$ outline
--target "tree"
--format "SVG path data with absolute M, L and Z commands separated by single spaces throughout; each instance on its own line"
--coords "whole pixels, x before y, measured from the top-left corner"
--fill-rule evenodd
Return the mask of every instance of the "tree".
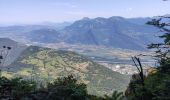
M 47 96 L 48 98 L 46 99 L 51 100 L 86 100 L 87 94 L 87 92 L 86 85 L 82 83 L 78 83 L 76 78 L 72 77 L 74 76 L 72 75 L 67 76 L 69 77 L 59 78 L 53 82 L 48 84 L 48 88 L 47 86 L 49 92 L 51 93 Z
M 150 100 L 152 97 L 148 91 L 145 85 L 145 81 L 146 77 L 143 72 L 143 67 L 139 58 L 137 57 L 132 57 L 132 61 L 133 61 L 138 71 L 138 72 L 137 74 L 133 74 L 130 82 L 128 87 L 125 92 L 126 97 L 130 100 Z
M 158 61 L 159 65 L 157 66 L 156 66 L 158 71 L 157 72 L 153 74 L 149 74 L 147 77 L 142 79 L 142 72 L 141 74 L 142 67 L 140 67 L 140 63 L 138 68 L 139 74 L 135 75 L 132 76 L 132 79 L 127 90 L 126 91 L 126 95 L 128 99 L 133 100 L 170 100 L 170 86 L 169 88 L 170 80 L 170 16 L 160 16 L 152 20 L 147 23 L 148 25 L 152 25 L 160 29 L 160 32 L 164 35 L 158 36 L 164 40 L 164 41 L 160 43 L 153 43 L 148 46 L 149 50 L 150 49 L 156 50 L 155 51 L 156 56 L 154 56 Z M 138 64 L 140 60 L 135 58 L 137 60 Z M 135 60 L 133 58 L 134 64 L 135 62 Z M 134 65 L 138 66 L 137 65 L 137 64 Z
M 160 36 L 158 36 L 164 40 L 164 42 L 162 43 L 154 43 L 149 45 L 148 47 L 149 49 L 153 49 L 157 51 L 154 52 L 156 52 L 156 56 L 155 57 L 157 58 L 158 62 L 160 65 L 159 67 L 158 65 L 158 70 L 161 72 L 165 73 L 169 73 L 170 71 L 170 66 L 169 68 L 170 64 L 170 17 L 168 16 L 161 16 L 157 18 L 152 20 L 153 21 L 150 21 L 146 24 L 151 25 L 152 25 L 158 28 L 159 28 L 161 33 L 165 33 L 164 34 Z
M 31 81 L 22 79 L 23 78 L 18 78 L 8 79 L 5 77 L 0 77 L 0 99 L 11 100 L 19 100 L 24 97 L 29 93 L 34 91 L 36 86 L 36 83 Z
M 123 92 L 114 91 L 111 97 L 106 95 L 105 96 L 105 100 L 123 100 L 124 98 Z

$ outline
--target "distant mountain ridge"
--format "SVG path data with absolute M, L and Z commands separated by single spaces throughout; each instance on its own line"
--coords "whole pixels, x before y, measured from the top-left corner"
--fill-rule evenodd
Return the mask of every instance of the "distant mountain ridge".
M 58 36 L 59 36 L 60 33 L 57 31 L 53 29 L 42 28 L 44 29 L 34 30 L 29 32 L 25 34 L 25 37 L 29 39 L 31 41 L 33 41 L 43 43 L 55 43 L 60 41 L 58 40 L 60 40 Z
M 158 41 L 154 39 L 154 33 L 156 30 L 156 29 L 150 26 L 145 25 L 144 23 L 144 19 L 139 19 L 141 24 L 134 24 L 137 23 L 137 19 L 128 19 L 121 17 L 115 17 L 105 18 L 97 17 L 99 18 L 92 19 L 86 18 L 75 22 L 71 25 L 66 27 L 62 32 L 62 33 L 61 37 L 65 39 L 62 41 L 64 41 L 68 43 L 75 43 L 90 44 L 101 45 L 119 48 L 132 49 L 140 50 L 144 49 L 144 46 L 149 43 L 153 41 Z M 146 21 L 147 23 L 147 18 Z
M 21 28 L 17 27 L 19 31 L 10 28 L 10 30 L 6 28 L 0 28 L 0 34 L 1 32 L 5 33 L 2 35 L 9 33 L 9 35 L 13 36 L 13 38 L 18 39 L 24 38 L 25 39 L 20 41 L 27 41 L 41 43 L 55 43 L 64 42 L 72 44 L 78 44 L 93 45 L 97 45 L 109 47 L 119 48 L 137 50 L 144 50 L 146 49 L 146 45 L 151 43 L 154 42 L 160 41 L 160 39 L 156 38 L 157 34 L 157 29 L 151 26 L 144 24 L 152 18 L 125 18 L 117 16 L 114 16 L 109 18 L 104 18 L 100 17 L 92 19 L 86 17 L 81 20 L 76 21 L 70 25 L 66 26 L 58 31 L 56 28 L 49 26 L 51 27 L 40 26 L 32 27 L 27 28 L 27 26 Z M 14 35 L 10 33 L 15 33 Z M 16 38 L 19 37 L 21 38 Z

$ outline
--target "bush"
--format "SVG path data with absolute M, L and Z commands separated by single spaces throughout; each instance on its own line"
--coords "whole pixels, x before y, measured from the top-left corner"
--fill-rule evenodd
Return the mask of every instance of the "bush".
M 20 100 L 20 98 L 22 98 L 29 93 L 34 91 L 36 87 L 36 83 L 34 82 L 30 82 L 32 81 L 25 80 L 21 78 L 8 79 L 4 77 L 0 77 L 0 99 L 8 99 L 6 100 L 11 99 L 15 99 Z

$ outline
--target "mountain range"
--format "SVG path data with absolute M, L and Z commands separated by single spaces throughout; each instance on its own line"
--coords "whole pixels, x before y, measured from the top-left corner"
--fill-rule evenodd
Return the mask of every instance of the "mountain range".
M 61 37 L 65 39 L 63 40 L 68 43 L 80 43 L 84 44 L 103 45 L 109 47 L 113 47 L 118 48 L 142 50 L 146 44 L 150 43 L 150 42 L 154 41 L 153 34 L 155 29 L 152 27 L 148 26 L 144 24 L 143 25 L 135 24 L 135 22 L 132 23 L 132 18 L 130 21 L 127 19 L 120 17 L 112 17 L 105 19 L 107 18 L 102 18 L 98 17 L 100 18 L 91 19 L 87 18 L 77 21 L 70 26 L 67 26 L 62 32 Z
M 151 26 L 144 24 L 148 21 L 152 19 L 150 18 L 125 18 L 117 16 L 114 16 L 109 18 L 104 18 L 100 17 L 92 19 L 88 18 L 84 18 L 75 22 L 71 24 L 64 24 L 63 28 L 58 29 L 53 27 L 53 24 L 48 25 L 43 25 L 23 26 L 1 27 L 0 28 L 0 33 L 5 36 L 8 36 L 12 38 L 15 38 L 15 40 L 30 42 L 45 43 L 58 43 L 63 42 L 71 44 L 75 44 L 96 45 L 109 47 L 118 48 L 137 50 L 146 50 L 146 45 L 153 42 L 157 42 L 161 40 L 155 37 L 159 34 L 157 33 L 157 29 Z

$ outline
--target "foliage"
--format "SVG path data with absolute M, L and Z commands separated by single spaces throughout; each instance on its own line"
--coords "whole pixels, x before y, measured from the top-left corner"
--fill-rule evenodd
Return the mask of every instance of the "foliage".
M 62 78 L 59 78 L 52 83 L 49 83 L 47 89 L 48 87 L 48 91 L 52 92 L 49 94 L 47 99 L 50 100 L 64 100 L 62 99 L 67 100 L 85 100 L 87 95 L 87 92 L 86 85 L 82 83 L 77 83 L 77 81 L 71 74 L 70 76 Z
M 11 79 L 12 89 L 12 96 L 15 98 L 19 98 L 24 96 L 28 93 L 35 91 L 36 87 L 36 83 L 32 81 L 28 80 L 25 80 L 21 78 L 13 78 L 15 79 Z
M 145 81 L 146 87 L 151 94 L 150 96 L 151 96 L 153 100 L 169 100 L 170 98 L 170 75 L 168 74 L 163 74 L 159 72 L 158 73 L 148 76 L 146 80 Z
M 152 25 L 158 28 L 159 28 L 161 33 L 165 33 L 164 34 L 160 36 L 158 36 L 164 40 L 164 42 L 162 43 L 154 43 L 149 45 L 148 47 L 149 49 L 153 49 L 157 51 L 154 52 L 156 52 L 156 56 L 155 57 L 157 58 L 158 62 L 160 65 L 159 67 L 158 65 L 158 70 L 163 73 L 169 73 L 170 71 L 170 66 L 169 68 L 170 62 L 170 48 L 169 50 L 170 46 L 170 26 L 169 21 L 170 23 L 170 17 L 162 16 L 160 17 L 156 18 L 158 19 L 153 19 L 153 20 L 148 22 L 147 24 Z
M 75 78 L 71 75 L 70 75 L 67 77 L 59 78 L 50 83 L 49 83 L 47 87 L 37 88 L 36 87 L 36 83 L 28 80 L 24 80 L 21 78 L 8 79 L 4 77 L 1 77 L 0 80 L 0 99 L 1 99 L 10 100 L 8 99 L 15 100 L 123 100 L 124 98 L 123 93 L 121 92 L 116 92 L 118 91 L 113 92 L 112 96 L 99 97 L 97 96 L 87 94 L 87 89 L 86 85 L 82 83 L 78 83 L 76 78 Z
M 123 100 L 124 98 L 123 92 L 114 91 L 111 97 L 110 97 L 106 95 L 105 96 L 105 100 Z
M 151 95 L 150 94 L 145 86 L 146 86 L 144 82 L 144 86 L 143 83 L 141 81 L 140 75 L 139 74 L 135 74 L 133 75 L 132 76 L 132 77 L 128 87 L 125 93 L 126 96 L 128 100 L 151 100 L 150 96 L 147 95 Z
M 140 82 L 141 78 L 133 78 L 132 76 L 132 79 L 127 90 L 126 91 L 126 97 L 130 100 L 170 100 L 170 62 L 170 26 L 169 21 L 170 23 L 170 17 L 165 16 L 161 16 L 156 19 L 152 19 L 154 20 L 148 22 L 147 24 L 152 25 L 160 29 L 161 32 L 165 34 L 159 37 L 164 39 L 164 42 L 160 43 L 156 43 L 150 44 L 148 48 L 150 49 L 157 50 L 155 51 L 156 55 L 155 58 L 158 60 L 159 66 L 155 66 L 157 67 L 157 72 L 155 73 L 149 74 L 144 80 L 144 85 Z
M 32 92 L 34 91 L 36 86 L 35 82 L 27 81 L 29 80 L 24 80 L 21 78 L 8 79 L 4 77 L 0 77 L 0 99 L 6 99 L 8 100 L 10 98 L 16 99 L 18 100 L 26 95 L 27 93 Z
M 127 90 L 126 91 L 126 96 L 128 99 L 129 100 L 169 100 L 170 98 L 170 85 L 169 87 L 170 81 L 170 76 L 169 74 L 165 74 L 158 72 L 154 74 L 149 75 L 146 79 L 145 77 L 145 82 L 144 84 L 146 85 L 142 86 L 142 84 L 134 81 L 133 82 L 131 81 Z M 130 92 L 128 91 L 131 90 Z

